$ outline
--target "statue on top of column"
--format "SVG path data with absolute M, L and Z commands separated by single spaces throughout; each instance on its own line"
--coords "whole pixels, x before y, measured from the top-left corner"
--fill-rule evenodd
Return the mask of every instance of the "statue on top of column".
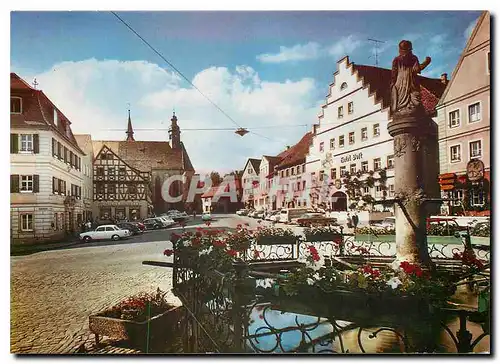
M 399 55 L 395 57 L 392 64 L 391 85 L 391 111 L 394 116 L 408 116 L 418 114 L 423 111 L 420 92 L 420 83 L 417 75 L 430 64 L 431 58 L 427 56 L 424 62 L 420 64 L 418 59 L 412 52 L 412 42 L 403 39 L 399 44 Z

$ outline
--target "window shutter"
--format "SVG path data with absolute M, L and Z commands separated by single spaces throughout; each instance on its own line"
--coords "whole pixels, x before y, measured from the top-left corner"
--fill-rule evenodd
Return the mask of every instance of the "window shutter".
M 39 175 L 33 175 L 33 193 L 38 193 L 39 191 Z
M 57 142 L 57 155 L 60 160 L 61 157 L 62 147 L 60 142 Z
M 18 143 L 18 134 L 10 134 L 11 136 L 11 153 L 16 154 L 14 153 L 18 153 L 19 148 Z
M 33 134 L 33 152 L 36 154 L 40 153 L 39 152 L 39 134 Z
M 11 193 L 15 193 L 19 192 L 19 175 L 11 175 Z
M 52 154 L 53 156 L 57 155 L 57 143 L 55 139 L 53 137 L 52 140 Z
M 68 159 L 68 150 L 65 146 L 64 148 L 64 162 L 67 163 Z

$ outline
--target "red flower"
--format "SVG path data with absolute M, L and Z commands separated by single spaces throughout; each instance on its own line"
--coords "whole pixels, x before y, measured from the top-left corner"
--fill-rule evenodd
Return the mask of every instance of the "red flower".
M 380 275 L 380 271 L 378 270 L 372 270 L 371 274 L 373 278 L 378 278 Z
M 226 243 L 224 241 L 216 240 L 213 242 L 213 246 L 218 247 L 225 247 L 226 245 Z
M 236 250 L 232 249 L 231 249 L 226 252 L 226 253 L 231 256 L 234 257 L 236 257 L 238 253 Z
M 264 317 L 261 313 L 259 316 L 259 319 L 264 319 Z
M 207 221 L 205 222 L 206 226 L 210 226 L 211 224 L 211 222 L 209 221 Z
M 254 250 L 253 252 L 254 258 L 259 258 L 260 256 L 260 252 L 255 249 Z
M 163 254 L 166 256 L 171 256 L 174 252 L 174 250 L 170 249 L 166 249 Z
M 197 237 L 201 237 L 202 235 L 202 233 L 198 231 L 195 233 L 196 238 Z
M 204 230 L 200 227 L 196 227 L 196 230 L 200 232 Z
M 170 240 L 174 243 L 176 243 L 179 239 L 182 236 L 178 235 L 180 234 L 172 233 L 170 237 Z
M 363 267 L 363 272 L 366 273 L 372 273 L 372 267 L 368 265 L 367 265 Z

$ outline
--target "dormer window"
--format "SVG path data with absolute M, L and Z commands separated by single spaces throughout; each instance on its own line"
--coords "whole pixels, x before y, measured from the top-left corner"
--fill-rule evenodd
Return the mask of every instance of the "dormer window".
M 19 97 L 11 97 L 11 113 L 18 114 L 22 113 L 22 99 Z
M 343 82 L 340 87 L 341 92 L 342 91 L 346 89 L 347 87 L 347 83 L 345 82 Z

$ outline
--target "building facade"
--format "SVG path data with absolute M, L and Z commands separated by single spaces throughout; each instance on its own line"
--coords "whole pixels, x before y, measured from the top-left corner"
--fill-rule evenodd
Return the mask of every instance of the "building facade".
M 246 163 L 243 169 L 242 178 L 243 191 L 242 192 L 242 201 L 245 208 L 252 209 L 254 208 L 254 187 L 258 185 L 260 180 L 259 177 L 261 159 L 249 158 Z
M 13 243 L 25 244 L 59 239 L 77 232 L 83 220 L 86 209 L 82 197 L 82 191 L 86 187 L 82 169 L 82 158 L 86 155 L 79 146 L 71 130 L 71 122 L 52 102 L 43 92 L 32 87 L 12 72 L 10 76 L 11 87 L 10 104 L 11 152 L 10 156 L 11 168 L 10 182 L 11 186 L 11 202 L 10 206 L 11 226 L 11 238 Z
M 483 12 L 477 22 L 454 70 L 450 82 L 436 108 L 438 113 L 440 173 L 453 182 L 447 187 L 443 187 L 443 197 L 457 199 L 446 207 L 447 213 L 463 213 L 465 208 L 465 214 L 489 214 L 490 208 L 490 174 L 491 170 L 490 159 L 490 39 L 490 12 Z M 485 166 L 483 178 L 473 181 L 467 176 L 467 166 L 470 161 L 477 161 Z
M 319 123 L 313 127 L 313 140 L 305 162 L 305 172 L 308 176 L 309 184 L 305 186 L 310 198 L 308 200 L 311 207 L 319 207 L 338 212 L 354 210 L 389 211 L 393 208 L 376 202 L 394 197 L 394 143 L 386 128 L 391 117 L 389 111 L 391 70 L 371 66 L 359 65 L 350 62 L 348 56 L 338 61 L 338 69 L 334 74 L 334 81 L 329 87 L 329 93 L 319 116 Z M 429 116 L 433 117 L 435 112 L 434 108 L 443 92 L 446 85 L 446 79 L 431 79 L 420 76 L 422 102 Z M 429 153 L 434 155 L 437 161 L 437 146 L 425 145 Z M 429 167 L 429 176 L 438 174 L 437 163 L 435 167 Z
M 143 219 L 149 216 L 158 215 L 171 209 L 184 211 L 191 181 L 195 172 L 185 148 L 180 138 L 180 129 L 177 123 L 177 118 L 174 114 L 171 120 L 170 137 L 170 143 L 166 141 L 136 141 L 133 135 L 132 121 L 129 114 L 127 132 L 127 138 L 123 141 L 92 141 L 94 160 L 93 171 L 94 175 L 93 180 L 93 215 L 99 219 Z M 164 191 L 164 184 L 169 179 L 169 191 Z M 165 197 L 167 192 L 172 199 L 168 202 Z
M 93 204 L 93 151 L 91 135 L 89 134 L 74 135 L 74 136 L 80 148 L 86 154 L 81 159 L 82 185 L 81 197 L 82 197 L 84 211 L 83 212 L 83 221 L 85 222 L 93 220 L 92 210 Z

